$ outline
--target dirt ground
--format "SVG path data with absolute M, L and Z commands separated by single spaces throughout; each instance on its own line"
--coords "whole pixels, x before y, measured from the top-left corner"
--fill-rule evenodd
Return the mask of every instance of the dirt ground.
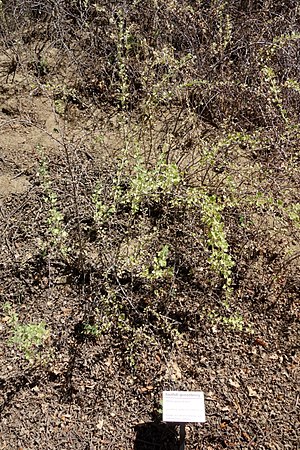
M 163 390 L 203 390 L 205 395 L 206 424 L 187 424 L 186 449 L 226 449 L 295 450 L 300 447 L 299 399 L 300 365 L 299 338 L 299 280 L 293 284 L 283 279 L 284 292 L 275 299 L 266 292 L 244 291 L 239 300 L 239 309 L 252 331 L 237 331 L 213 322 L 203 313 L 205 305 L 218 305 L 216 295 L 204 286 L 184 279 L 179 282 L 176 305 L 165 305 L 164 314 L 178 323 L 179 334 L 164 333 L 155 318 L 150 319 L 151 326 L 145 322 L 145 314 L 140 316 L 141 327 L 148 330 L 149 339 L 132 337 L 136 351 L 134 364 L 130 364 L 128 357 L 132 352 L 130 331 L 115 336 L 103 334 L 96 338 L 87 337 L 82 331 L 86 301 L 96 297 L 102 288 L 97 259 L 101 250 L 87 237 L 87 251 L 90 268 L 84 280 L 70 267 L 62 266 L 58 260 L 41 258 L 41 243 L 47 238 L 47 223 L 43 192 L 38 174 L 40 159 L 37 148 L 42 145 L 54 175 L 62 185 L 68 169 L 61 150 L 58 117 L 53 110 L 53 103 L 44 95 L 34 95 L 26 83 L 16 77 L 13 83 L 3 83 L 0 93 L 0 290 L 1 304 L 9 302 L 16 307 L 21 323 L 44 321 L 51 332 L 48 341 L 48 353 L 44 364 L 30 364 L 15 345 L 9 345 L 10 332 L 7 315 L 2 310 L 0 318 L 0 413 L 0 448 L 9 450 L 58 449 L 98 450 L 120 449 L 178 449 L 178 426 L 162 424 L 160 410 Z M 76 134 L 79 143 L 76 158 L 82 176 L 79 191 L 83 198 L 90 187 L 97 171 L 97 160 L 107 156 L 97 154 L 97 148 L 87 151 L 91 128 L 84 123 L 85 112 L 78 111 L 73 121 L 68 123 L 70 136 Z M 70 200 L 67 186 L 59 200 L 67 206 Z M 292 273 L 299 272 L 298 260 L 294 260 Z M 82 220 L 88 220 L 88 212 L 82 208 Z M 106 132 L 113 133 L 113 126 Z

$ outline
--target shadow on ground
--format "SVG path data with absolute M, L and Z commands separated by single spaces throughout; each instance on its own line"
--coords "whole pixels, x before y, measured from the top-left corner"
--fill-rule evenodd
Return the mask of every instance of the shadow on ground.
M 168 424 L 149 422 L 150 423 L 146 423 L 140 424 L 135 427 L 136 435 L 134 450 L 178 450 L 179 446 L 179 437 L 176 428 L 176 426 Z

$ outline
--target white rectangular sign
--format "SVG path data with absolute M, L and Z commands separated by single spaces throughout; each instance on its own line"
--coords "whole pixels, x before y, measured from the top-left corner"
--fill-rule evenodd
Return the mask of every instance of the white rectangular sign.
M 182 423 L 195 422 L 205 422 L 205 414 L 204 393 L 199 391 L 163 391 L 163 421 L 166 422 Z

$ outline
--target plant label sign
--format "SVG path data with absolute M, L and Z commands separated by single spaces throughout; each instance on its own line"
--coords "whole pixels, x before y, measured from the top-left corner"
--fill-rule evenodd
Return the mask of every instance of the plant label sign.
M 199 391 L 163 391 L 163 422 L 183 423 L 194 422 L 198 423 L 201 422 L 205 422 L 205 412 L 204 393 Z

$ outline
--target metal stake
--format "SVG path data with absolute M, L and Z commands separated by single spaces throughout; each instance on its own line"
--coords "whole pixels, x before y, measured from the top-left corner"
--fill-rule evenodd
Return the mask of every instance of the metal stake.
M 185 423 L 181 423 L 180 426 L 180 445 L 179 450 L 184 450 L 185 448 L 185 435 L 186 437 Z

